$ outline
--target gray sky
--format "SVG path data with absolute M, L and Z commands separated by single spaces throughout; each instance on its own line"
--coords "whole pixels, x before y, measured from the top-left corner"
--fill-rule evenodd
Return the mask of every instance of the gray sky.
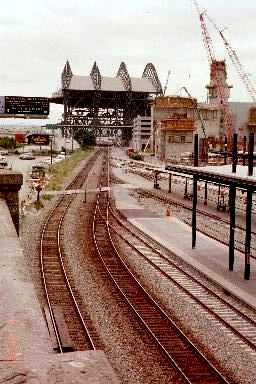
M 204 102 L 206 96 L 205 86 L 209 79 L 209 67 L 201 33 L 199 19 L 191 0 L 131 0 L 127 1 L 113 0 L 9 0 L 2 3 L 0 18 L 1 37 L 0 42 L 1 57 L 0 66 L 0 95 L 41 96 L 48 96 L 59 87 L 61 72 L 67 59 L 69 59 L 73 73 L 80 75 L 88 75 L 95 59 L 103 76 L 115 76 L 121 61 L 125 61 L 131 76 L 141 77 L 144 67 L 148 62 L 152 62 L 156 68 L 163 86 L 169 69 L 171 70 L 167 94 L 179 94 L 179 89 L 185 85 L 195 97 Z M 254 71 L 256 54 L 254 47 L 256 10 L 255 0 L 233 1 L 213 0 L 200 0 L 200 9 L 207 9 L 210 16 L 222 27 L 229 27 L 224 33 L 237 52 L 246 70 L 256 84 L 256 75 Z M 252 101 L 231 64 L 221 40 L 213 28 L 209 26 L 217 59 L 227 58 L 229 82 L 234 85 L 231 100 L 236 101 Z M 51 121 L 56 120 L 56 108 L 52 106 Z M 9 119 L 8 124 L 19 122 Z

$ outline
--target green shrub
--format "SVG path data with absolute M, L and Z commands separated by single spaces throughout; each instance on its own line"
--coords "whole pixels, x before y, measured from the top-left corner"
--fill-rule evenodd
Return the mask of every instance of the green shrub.
M 54 197 L 54 195 L 47 193 L 49 194 L 46 193 L 44 194 L 42 194 L 42 199 L 49 201 Z
M 15 139 L 14 138 L 6 137 L 1 137 L 0 140 L 0 147 L 7 149 L 12 149 L 16 147 Z
M 51 166 L 50 169 L 51 178 L 49 182 L 46 187 L 46 190 L 52 190 L 56 191 L 62 189 L 62 185 L 65 179 L 73 170 L 79 163 L 81 161 L 88 157 L 92 150 L 88 149 L 86 150 L 80 150 L 76 151 L 68 158 L 62 161 Z
M 34 208 L 37 208 L 35 209 L 39 210 L 45 206 L 43 204 L 40 199 L 39 201 L 35 201 L 34 204 Z
M 131 153 L 129 156 L 131 159 L 139 161 L 143 160 L 143 156 L 139 153 Z

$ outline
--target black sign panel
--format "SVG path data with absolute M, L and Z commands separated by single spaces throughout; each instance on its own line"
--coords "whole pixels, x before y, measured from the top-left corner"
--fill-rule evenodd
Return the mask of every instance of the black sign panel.
M 10 114 L 15 114 L 38 115 L 45 115 L 45 116 L 49 115 L 49 99 L 45 97 L 32 97 L 10 96 L 5 96 L 5 113 Z
M 49 145 L 50 141 L 49 135 L 47 134 L 32 134 L 28 136 L 28 144 L 41 145 Z

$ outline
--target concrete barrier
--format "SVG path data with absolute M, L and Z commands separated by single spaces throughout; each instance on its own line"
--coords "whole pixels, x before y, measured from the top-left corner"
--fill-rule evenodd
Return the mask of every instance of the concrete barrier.
M 19 233 L 19 198 L 18 193 L 22 185 L 23 181 L 23 174 L 8 170 L 0 170 L 0 198 L 4 199 L 7 204 L 14 224 L 16 229 L 17 233 Z

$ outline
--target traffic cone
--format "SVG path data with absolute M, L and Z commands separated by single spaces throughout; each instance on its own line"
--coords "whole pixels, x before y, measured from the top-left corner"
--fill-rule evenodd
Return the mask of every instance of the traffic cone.
M 171 216 L 171 212 L 169 207 L 167 207 L 166 210 L 166 216 Z

